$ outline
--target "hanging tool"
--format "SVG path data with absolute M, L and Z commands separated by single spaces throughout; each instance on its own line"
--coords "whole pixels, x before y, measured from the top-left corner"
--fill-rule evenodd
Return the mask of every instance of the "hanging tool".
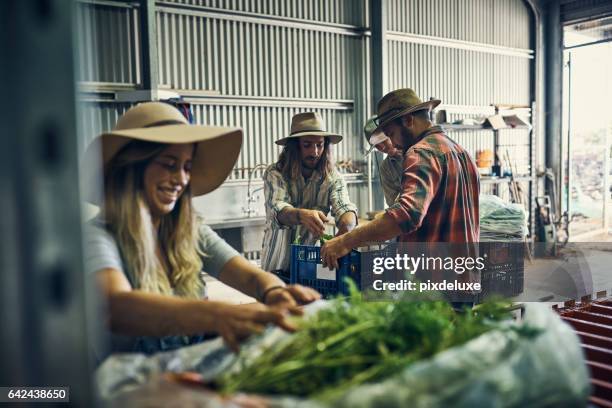
M 517 171 L 513 168 L 509 153 L 507 149 L 505 151 L 505 157 L 508 167 L 511 171 L 510 180 L 510 190 L 511 200 L 515 203 L 522 204 L 522 198 L 520 193 L 521 191 L 520 185 L 518 183 L 515 178 L 515 173 Z
M 545 168 L 547 169 L 540 168 L 537 173 L 537 177 L 545 177 L 549 182 L 549 188 L 550 194 L 548 195 L 550 202 L 550 218 L 554 224 L 556 240 L 560 240 L 555 244 L 565 245 L 569 239 L 569 229 L 570 219 L 567 211 L 562 213 L 559 209 L 559 202 L 557 194 L 556 181 L 555 174 L 551 168 Z
M 557 252 L 557 234 L 555 222 L 552 214 L 554 214 L 550 196 L 546 195 L 544 196 L 536 197 L 536 212 L 537 234 L 538 241 L 552 244 L 551 252 L 554 257 Z
M 506 160 L 511 171 L 511 175 L 510 186 L 511 196 L 514 195 L 514 202 L 519 204 L 523 204 L 522 195 L 522 189 L 519 184 L 516 180 L 515 177 L 518 171 L 515 161 L 513 167 L 512 163 L 509 153 L 508 149 L 505 149 L 505 154 Z M 533 260 L 531 249 L 527 240 L 526 236 L 524 242 L 526 252 L 528 256 L 529 261 L 532 262 Z

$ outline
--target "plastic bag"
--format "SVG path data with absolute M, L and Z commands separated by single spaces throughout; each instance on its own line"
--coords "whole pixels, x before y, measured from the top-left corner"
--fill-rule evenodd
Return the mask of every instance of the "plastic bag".
M 522 322 L 516 324 L 517 328 L 527 326 L 541 331 L 535 338 L 520 337 L 514 330 L 492 330 L 461 346 L 446 350 L 427 360 L 413 364 L 401 373 L 379 383 L 357 386 L 335 400 L 323 402 L 289 397 L 270 397 L 270 406 L 283 407 L 407 407 L 547 407 L 584 406 L 589 393 L 588 374 L 577 335 L 545 304 L 527 304 Z M 239 370 L 241 365 L 253 360 L 264 350 L 288 334 L 279 329 L 270 328 L 263 335 L 253 339 L 243 346 L 240 360 L 226 348 L 220 339 L 149 357 L 138 354 L 115 355 L 106 360 L 98 370 L 96 378 L 100 394 L 107 398 L 141 386 L 158 374 L 165 371 L 197 371 L 209 380 L 229 370 Z M 316 302 L 307 311 L 312 313 L 325 306 L 325 302 Z
M 239 370 L 241 364 L 247 363 L 258 356 L 266 349 L 290 334 L 276 327 L 270 327 L 260 336 L 256 336 L 242 345 L 240 355 L 235 354 L 225 346 L 221 338 L 216 339 L 171 351 L 157 353 L 149 356 L 139 353 L 119 353 L 109 356 L 98 368 L 95 373 L 95 380 L 99 395 L 103 398 L 112 398 L 122 393 L 137 388 L 163 372 L 175 372 L 192 371 L 200 373 L 205 381 L 212 380 L 222 373 L 228 370 Z M 305 314 L 313 313 L 328 305 L 327 301 L 322 300 L 309 304 L 305 309 Z
M 481 195 L 479 198 L 479 216 L 481 237 L 481 241 L 500 240 L 521 240 L 528 234 L 527 221 L 527 214 L 523 206 L 518 204 L 507 203 L 497 196 L 489 195 Z
M 550 308 L 542 304 L 527 304 L 523 321 L 519 325 L 540 329 L 541 333 L 533 339 L 520 338 L 515 331 L 495 330 L 484 334 L 462 346 L 447 350 L 426 361 L 412 365 L 399 375 L 377 384 L 359 386 L 350 391 L 331 405 L 347 407 L 454 407 L 562 407 L 585 406 L 590 391 L 587 371 L 578 337 Z

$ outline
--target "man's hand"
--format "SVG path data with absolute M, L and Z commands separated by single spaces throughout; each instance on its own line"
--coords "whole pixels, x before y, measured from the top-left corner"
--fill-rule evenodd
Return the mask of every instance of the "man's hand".
M 325 223 L 329 223 L 329 220 L 324 213 L 318 210 L 299 209 L 299 216 L 300 224 L 304 226 L 309 232 L 317 238 L 324 234 L 325 230 Z
M 265 297 L 265 304 L 272 307 L 276 307 L 287 308 L 292 314 L 302 314 L 301 310 L 298 306 L 310 303 L 321 298 L 321 295 L 314 289 L 300 285 L 289 285 L 285 287 L 279 287 L 271 290 Z
M 224 340 L 227 346 L 236 353 L 239 348 L 239 342 L 252 334 L 261 333 L 267 324 L 274 324 L 288 331 L 295 331 L 296 327 L 291 324 L 286 318 L 285 314 L 281 309 L 273 308 L 261 304 L 235 305 L 216 303 L 211 309 L 214 315 L 215 330 Z
M 338 259 L 346 255 L 350 252 L 352 248 L 346 245 L 345 235 L 334 238 L 328 241 L 322 246 L 321 251 L 322 265 L 330 268 L 337 269 L 339 268 Z

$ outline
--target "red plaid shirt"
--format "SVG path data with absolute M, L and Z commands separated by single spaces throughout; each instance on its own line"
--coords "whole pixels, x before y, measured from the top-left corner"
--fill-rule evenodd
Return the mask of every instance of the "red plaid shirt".
M 420 141 L 408 149 L 404 156 L 401 197 L 398 201 L 386 211 L 397 223 L 402 231 L 400 242 L 477 242 L 479 237 L 479 175 L 476 165 L 466 150 L 446 136 L 440 127 L 435 126 L 425 132 Z

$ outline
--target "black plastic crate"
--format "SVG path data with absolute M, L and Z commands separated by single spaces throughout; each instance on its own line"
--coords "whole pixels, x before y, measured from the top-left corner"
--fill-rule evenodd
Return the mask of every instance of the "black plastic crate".
M 524 255 L 525 247 L 523 242 L 481 242 L 479 245 L 480 256 L 485 256 L 485 266 L 481 274 L 481 290 L 477 300 L 482 301 L 488 297 L 493 296 L 511 297 L 516 296 L 522 293 L 524 289 Z

